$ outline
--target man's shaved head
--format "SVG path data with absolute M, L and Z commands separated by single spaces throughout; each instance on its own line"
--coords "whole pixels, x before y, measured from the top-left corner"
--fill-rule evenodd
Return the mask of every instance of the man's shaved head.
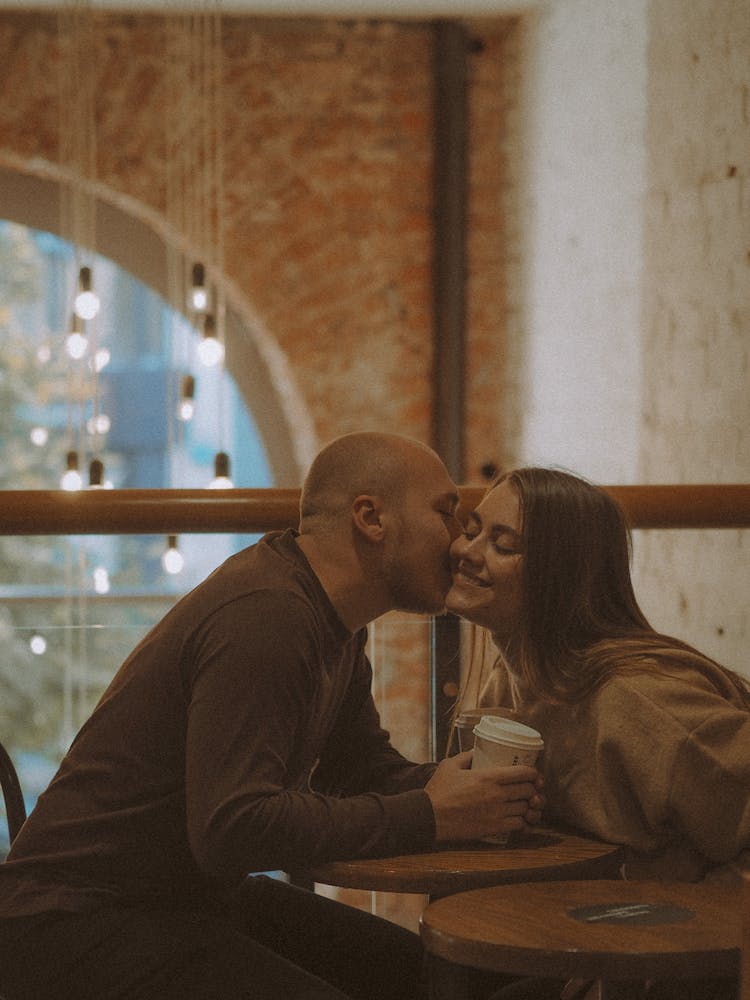
M 458 490 L 443 462 L 431 448 L 412 438 L 380 432 L 358 432 L 339 437 L 322 450 L 312 464 L 301 492 L 298 543 L 348 628 L 353 629 L 392 609 L 434 614 L 441 611 L 452 580 L 449 547 L 461 528 L 454 514 L 459 500 Z
M 439 461 L 433 450 L 417 440 L 394 434 L 375 432 L 358 432 L 345 435 L 335 440 L 323 449 L 314 460 L 303 485 L 300 502 L 301 527 L 312 520 L 323 522 L 334 520 L 348 512 L 355 497 L 362 494 L 372 494 L 380 496 L 390 504 L 400 504 L 409 485 L 409 472 L 415 463 L 427 456 Z

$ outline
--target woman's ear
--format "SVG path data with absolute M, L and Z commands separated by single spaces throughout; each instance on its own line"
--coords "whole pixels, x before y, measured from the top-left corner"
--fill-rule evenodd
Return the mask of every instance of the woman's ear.
M 352 503 L 352 516 L 354 524 L 358 531 L 372 541 L 380 541 L 383 536 L 382 510 L 379 498 L 369 495 L 361 495 L 356 497 Z

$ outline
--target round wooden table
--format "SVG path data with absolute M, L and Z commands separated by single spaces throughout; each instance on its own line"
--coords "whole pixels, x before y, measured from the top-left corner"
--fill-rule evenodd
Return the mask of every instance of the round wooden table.
M 421 915 L 420 931 L 427 953 L 454 965 L 522 976 L 543 976 L 562 979 L 621 980 L 713 978 L 736 977 L 739 972 L 742 926 L 741 887 L 678 883 L 606 881 L 599 880 L 499 886 L 453 895 L 430 904 Z M 451 997 L 462 995 L 453 983 Z
M 316 866 L 305 873 L 312 881 L 339 887 L 385 892 L 425 894 L 436 897 L 497 884 L 555 879 L 596 878 L 616 878 L 622 848 L 568 832 L 541 827 L 510 840 L 507 845 L 499 846 L 482 842 L 422 853 L 382 858 L 332 862 Z

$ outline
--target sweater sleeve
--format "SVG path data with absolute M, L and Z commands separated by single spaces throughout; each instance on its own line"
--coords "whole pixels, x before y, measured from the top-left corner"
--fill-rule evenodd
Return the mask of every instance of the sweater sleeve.
M 382 728 L 379 715 L 372 696 L 372 668 L 363 651 L 343 706 L 314 776 L 314 787 L 336 795 L 353 795 L 368 791 L 391 795 L 412 789 L 422 789 L 434 772 L 437 765 L 433 763 L 416 764 L 408 760 L 392 746 L 389 733 Z
M 629 788 L 630 809 L 638 809 L 642 822 L 663 839 L 683 838 L 713 863 L 726 863 L 750 846 L 750 712 L 727 698 L 703 675 L 692 671 L 664 672 L 620 677 L 600 701 L 599 750 L 614 766 L 607 768 L 611 800 L 622 804 L 624 789 Z
M 707 691 L 704 698 L 694 697 L 685 712 L 685 730 L 681 744 L 675 754 L 669 803 L 676 822 L 683 828 L 688 838 L 707 858 L 716 863 L 726 863 L 750 846 L 750 713 Z
M 186 773 L 188 837 L 194 857 L 205 874 L 227 885 L 249 872 L 296 866 L 317 861 L 417 850 L 429 846 L 434 836 L 434 819 L 427 794 L 419 787 L 386 796 L 370 790 L 343 797 L 313 791 L 308 781 L 329 735 L 321 729 L 321 691 L 336 681 L 321 668 L 323 658 L 310 608 L 290 596 L 266 592 L 249 595 L 214 613 L 196 638 L 193 658 L 195 665 L 189 694 Z

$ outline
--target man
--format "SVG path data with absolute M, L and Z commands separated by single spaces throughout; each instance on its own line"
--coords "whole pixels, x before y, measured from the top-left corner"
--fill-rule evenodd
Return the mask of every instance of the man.
M 390 609 L 440 613 L 451 579 L 448 546 L 458 532 L 456 487 L 436 453 L 416 441 L 378 432 L 340 437 L 318 455 L 302 489 L 299 531 L 274 532 L 228 560 L 175 606 L 128 657 L 76 739 L 0 869 L 0 990 L 14 1000 L 56 998 L 179 1000 L 388 998 L 402 1000 L 418 995 L 421 953 L 416 935 L 340 904 L 251 873 L 295 867 L 325 860 L 409 851 L 519 828 L 539 818 L 535 770 L 519 768 L 472 772 L 467 757 L 435 764 L 412 765 L 393 748 L 381 727 L 370 691 L 371 669 L 364 652 L 366 624 Z

